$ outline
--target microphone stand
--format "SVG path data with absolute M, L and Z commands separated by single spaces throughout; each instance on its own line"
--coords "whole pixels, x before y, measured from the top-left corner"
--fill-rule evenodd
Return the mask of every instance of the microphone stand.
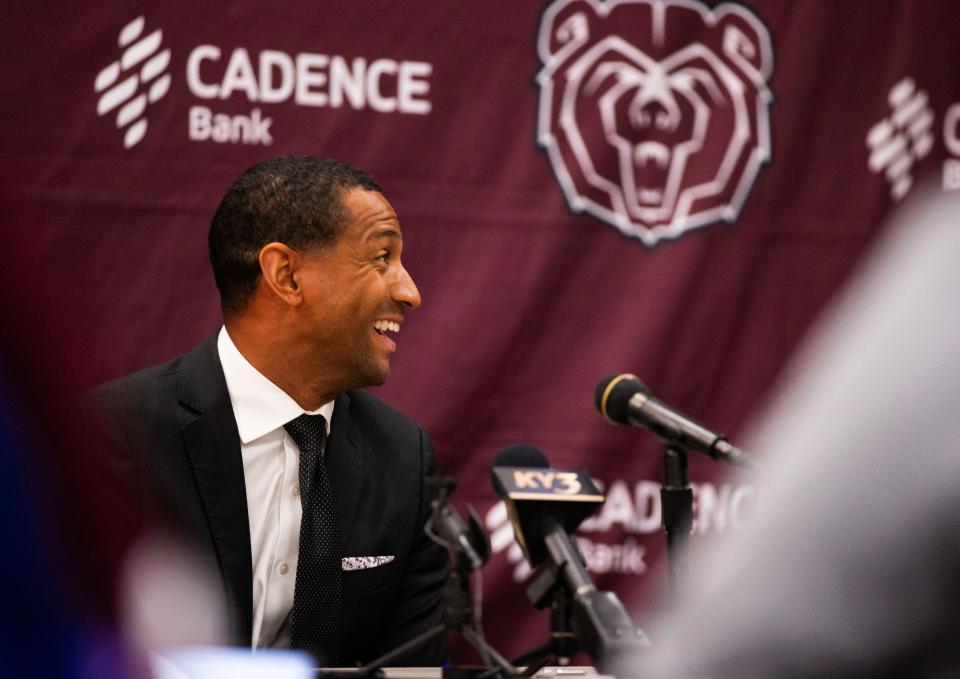
M 530 677 L 546 665 L 557 663 L 563 665 L 580 649 L 573 627 L 572 616 L 573 608 L 572 593 L 570 588 L 562 586 L 557 566 L 551 562 L 546 562 L 539 569 L 526 589 L 527 596 L 537 609 L 550 605 L 550 637 L 546 643 L 523 654 L 512 661 L 513 666 L 527 666 L 521 676 Z M 483 674 L 476 679 L 485 679 Z
M 667 550 L 671 592 L 675 600 L 686 575 L 686 559 L 689 536 L 692 532 L 693 520 L 693 494 L 687 478 L 687 454 L 684 449 L 674 444 L 667 444 L 664 455 L 664 464 L 665 476 L 661 491 L 662 521 L 667 540 Z
M 523 674 L 529 677 L 549 662 L 559 659 L 561 665 L 579 649 L 583 650 L 603 674 L 614 674 L 610 670 L 619 666 L 620 660 L 650 646 L 642 630 L 636 629 L 626 610 L 614 593 L 597 589 L 587 573 L 582 554 L 574 541 L 554 518 L 548 517 L 543 522 L 546 559 L 538 568 L 534 577 L 527 589 L 527 595 L 537 608 L 543 608 L 548 602 L 552 604 L 551 635 L 548 643 L 518 658 L 516 664 L 526 661 L 534 662 Z
M 491 659 L 495 666 L 484 672 L 483 676 L 503 673 L 502 677 L 515 677 L 519 672 L 491 646 L 471 625 L 473 611 L 470 597 L 469 576 L 473 563 L 461 544 L 446 543 L 453 561 L 453 567 L 448 577 L 443 596 L 440 623 L 369 663 L 356 671 L 361 675 L 366 676 L 381 674 L 380 670 L 395 660 L 433 640 L 450 632 L 459 633 L 482 657 Z M 446 497 L 434 502 L 434 516 L 443 508 Z

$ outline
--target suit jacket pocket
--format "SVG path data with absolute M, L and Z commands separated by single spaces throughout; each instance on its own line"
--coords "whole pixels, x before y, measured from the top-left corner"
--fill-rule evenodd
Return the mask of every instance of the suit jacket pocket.
M 375 592 L 397 584 L 402 575 L 402 571 L 397 560 L 389 562 L 375 567 L 356 570 L 344 571 L 342 577 L 343 592 L 345 596 L 357 596 Z

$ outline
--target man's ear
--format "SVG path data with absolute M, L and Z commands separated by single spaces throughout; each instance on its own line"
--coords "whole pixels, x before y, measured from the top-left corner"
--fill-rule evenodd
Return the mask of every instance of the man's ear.
M 266 287 L 266 291 L 270 293 L 279 301 L 292 306 L 298 306 L 302 301 L 302 296 L 297 280 L 297 272 L 303 260 L 302 254 L 282 243 L 272 242 L 263 247 L 259 254 L 259 261 L 262 282 Z

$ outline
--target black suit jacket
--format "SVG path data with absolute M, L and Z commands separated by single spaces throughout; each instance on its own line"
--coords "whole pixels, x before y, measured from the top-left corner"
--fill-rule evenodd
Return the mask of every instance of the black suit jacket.
M 343 572 L 343 623 L 341 665 L 367 662 L 440 622 L 440 600 L 448 569 L 447 553 L 426 537 L 422 530 L 437 483 L 433 449 L 425 432 L 409 419 L 363 391 L 350 391 L 337 398 L 325 458 L 343 531 L 344 556 L 396 555 L 394 561 L 374 568 Z M 159 501 L 174 513 L 218 564 L 236 643 L 249 646 L 252 632 L 252 559 L 240 439 L 218 354 L 215 334 L 191 352 L 165 363 L 102 385 L 89 396 L 110 437 L 128 453 L 150 503 Z M 390 664 L 397 665 L 439 665 L 446 661 L 446 636 Z

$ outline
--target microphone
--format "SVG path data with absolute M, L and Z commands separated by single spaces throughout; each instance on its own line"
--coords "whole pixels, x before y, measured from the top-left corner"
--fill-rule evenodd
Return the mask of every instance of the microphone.
M 549 463 L 545 455 L 537 448 L 531 444 L 525 443 L 516 443 L 507 446 L 497 454 L 490 474 L 491 482 L 497 494 L 502 496 L 506 492 L 496 472 L 497 467 L 549 468 Z
M 528 589 L 528 595 L 540 608 L 558 587 L 566 591 L 572 605 L 572 626 L 580 645 L 602 671 L 611 668 L 615 658 L 621 654 L 646 647 L 648 643 L 642 632 L 636 628 L 617 596 L 613 592 L 598 591 L 586 570 L 584 558 L 569 534 L 605 499 L 586 472 L 550 469 L 545 455 L 531 444 L 512 444 L 497 454 L 491 476 L 493 487 L 506 504 L 517 538 L 532 566 L 544 561 L 543 567 Z
M 488 561 L 490 549 L 487 537 L 473 508 L 468 506 L 469 526 L 457 511 L 447 501 L 457 486 L 456 480 L 449 476 L 442 479 L 437 496 L 432 502 L 433 513 L 428 531 L 432 531 L 441 541 L 462 552 L 470 563 L 471 569 L 478 570 Z
M 710 430 L 653 397 L 648 387 L 633 374 L 623 373 L 610 376 L 601 381 L 595 390 L 595 405 L 603 417 L 611 423 L 632 425 L 649 429 L 668 444 L 674 444 L 682 448 L 697 451 L 740 467 L 755 468 L 759 465 L 753 456 L 729 443 L 725 437 Z
M 550 469 L 546 456 L 531 444 L 521 443 L 507 446 L 496 456 L 491 474 L 491 482 L 496 492 L 505 502 L 517 540 L 530 564 L 535 567 L 545 558 L 547 549 L 545 536 L 552 531 L 564 531 L 571 534 L 605 499 L 586 472 Z

